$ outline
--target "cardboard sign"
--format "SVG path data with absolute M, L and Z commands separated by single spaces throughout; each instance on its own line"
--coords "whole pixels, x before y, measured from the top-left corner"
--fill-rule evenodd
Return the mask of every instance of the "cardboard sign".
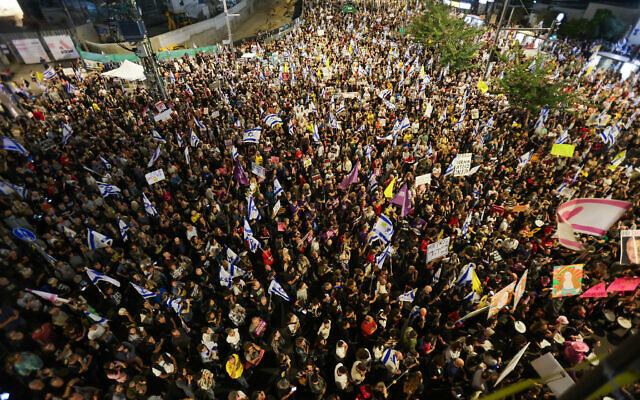
M 279 157 L 275 156 L 271 156 L 270 160 L 271 160 L 272 163 L 279 163 Z
M 500 375 L 494 384 L 494 387 L 498 385 L 508 374 L 514 370 L 517 364 L 520 360 L 524 354 L 530 344 L 531 343 L 527 343 L 511 360 L 501 373 Z
M 427 184 L 431 184 L 431 174 L 430 173 L 422 175 L 421 175 L 415 178 L 415 186 L 423 185 Z
M 156 183 L 165 179 L 165 177 L 164 173 L 162 169 L 158 169 L 158 170 L 153 171 L 145 175 L 145 177 L 149 185 Z
M 569 200 L 574 196 L 576 191 L 575 190 L 568 187 L 564 187 L 559 193 L 560 196 L 564 197 L 568 200 Z
M 454 172 L 454 177 L 464 176 L 468 174 L 471 168 L 472 153 L 465 153 L 463 154 L 458 154 L 455 161 Z
M 552 297 L 573 296 L 581 293 L 582 289 L 581 285 L 583 276 L 583 270 L 584 264 L 574 264 L 576 265 L 555 266 L 553 272 L 552 293 Z
M 580 297 L 583 298 L 596 298 L 607 297 L 608 294 L 606 286 L 606 282 L 602 282 L 592 287 L 583 293 Z
M 224 142 L 225 146 L 228 148 L 232 147 L 233 143 L 232 139 L 225 139 Z
M 572 158 L 575 150 L 575 145 L 569 144 L 554 144 L 552 147 L 551 153 L 552 155 L 556 155 L 568 157 Z
M 265 169 L 261 166 L 253 162 L 252 165 L 252 173 L 253 173 L 262 179 L 265 179 Z
M 450 243 L 450 237 L 447 237 L 435 243 L 430 243 L 427 247 L 427 262 L 429 262 L 440 257 L 447 255 Z
M 171 119 L 172 118 L 171 115 L 173 111 L 172 109 L 167 109 L 163 111 L 155 115 L 154 114 L 154 119 L 156 122 L 161 121 L 166 121 Z
M 607 289 L 607 292 L 623 292 L 628 291 L 633 292 L 640 284 L 640 277 L 622 277 L 617 279 L 612 283 L 611 283 Z
M 220 114 L 218 110 L 214 111 L 211 115 L 212 118 L 215 118 L 219 116 Z
M 510 295 L 513 291 L 517 282 L 513 282 L 502 289 L 493 296 L 491 300 L 487 318 L 489 319 L 500 311 L 500 309 L 507 305 Z
M 549 352 L 531 362 L 532 366 L 555 395 L 557 397 L 559 397 L 568 389 L 575 384 L 572 379 L 566 372 L 557 360 L 553 357 L 552 353 Z M 555 377 L 552 379 L 544 379 L 551 376 Z
M 164 102 L 160 101 L 160 102 L 155 103 L 155 107 L 156 107 L 158 113 L 161 113 L 167 109 L 167 108 Z

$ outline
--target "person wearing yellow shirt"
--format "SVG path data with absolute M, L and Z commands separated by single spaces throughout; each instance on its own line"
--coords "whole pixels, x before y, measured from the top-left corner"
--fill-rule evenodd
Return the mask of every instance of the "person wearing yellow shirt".
M 236 381 L 244 388 L 248 388 L 249 385 L 246 379 L 242 376 L 244 368 L 237 354 L 233 354 L 227 359 L 226 366 L 226 371 L 230 378 Z

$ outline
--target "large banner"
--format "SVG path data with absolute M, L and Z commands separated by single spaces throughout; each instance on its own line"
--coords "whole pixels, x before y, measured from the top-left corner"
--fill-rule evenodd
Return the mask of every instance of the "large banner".
M 25 64 L 35 64 L 39 63 L 41 58 L 43 58 L 47 61 L 49 61 L 47 54 L 39 39 L 37 38 L 30 38 L 28 39 L 16 39 L 12 40 L 13 45 L 23 60 Z
M 72 39 L 67 35 L 56 35 L 54 36 L 45 36 L 44 40 L 49 48 L 53 56 L 57 60 L 79 58 L 80 56 L 76 49 Z

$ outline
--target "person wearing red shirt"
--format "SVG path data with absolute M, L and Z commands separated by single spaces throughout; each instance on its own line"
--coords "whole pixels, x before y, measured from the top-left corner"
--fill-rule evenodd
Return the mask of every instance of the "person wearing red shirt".
M 266 248 L 262 253 L 263 263 L 264 261 L 265 266 L 270 266 L 273 264 L 274 260 L 272 256 L 270 248 Z
M 371 338 L 376 331 L 377 329 L 377 324 L 372 316 L 368 315 L 367 315 L 361 324 L 361 330 L 363 335 L 365 339 L 367 339 Z

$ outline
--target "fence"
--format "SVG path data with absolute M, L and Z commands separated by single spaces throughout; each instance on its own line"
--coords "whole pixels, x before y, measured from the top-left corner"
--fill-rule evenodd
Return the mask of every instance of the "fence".
M 135 54 L 131 53 L 123 54 L 102 54 L 78 50 L 82 59 L 104 63 L 115 62 L 123 62 L 124 60 L 135 61 L 140 61 L 139 57 Z M 183 57 L 185 55 L 193 56 L 198 53 L 207 52 L 212 53 L 218 50 L 217 45 L 203 47 L 199 48 L 183 49 L 169 51 L 157 52 L 156 55 L 158 59 L 174 59 Z

